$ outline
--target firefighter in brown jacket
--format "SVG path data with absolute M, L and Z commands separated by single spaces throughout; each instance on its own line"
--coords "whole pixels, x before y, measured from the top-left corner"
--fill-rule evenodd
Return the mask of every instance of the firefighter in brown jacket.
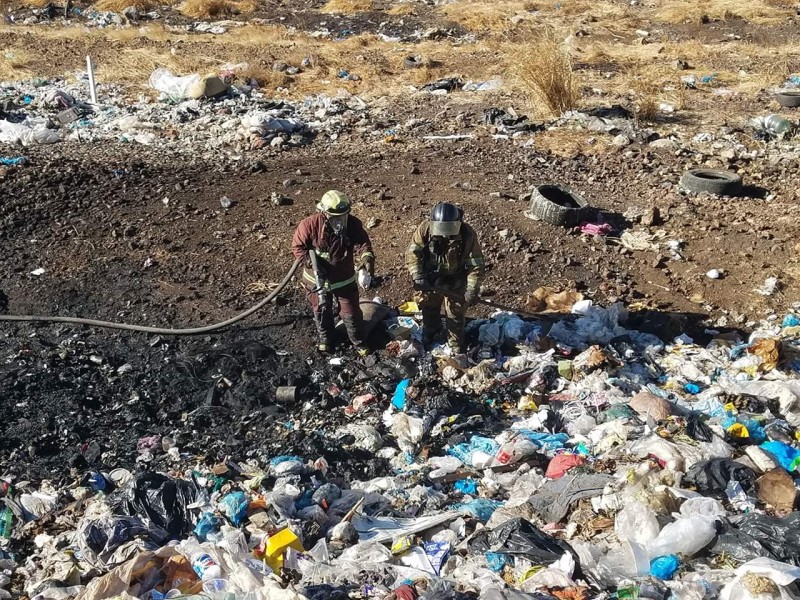
M 317 213 L 302 220 L 295 231 L 292 242 L 292 254 L 304 263 L 303 281 L 313 312 L 319 338 L 319 351 L 326 352 L 332 351 L 334 340 L 333 296 L 338 300 L 341 317 L 351 342 L 361 356 L 369 354 L 363 338 L 363 317 L 359 303 L 359 294 L 356 282 L 356 266 L 367 271 L 370 275 L 374 275 L 374 255 L 369 237 L 360 220 L 350 214 L 351 202 L 343 192 L 333 190 L 325 193 L 317 206 Z M 315 254 L 319 272 L 319 286 L 317 275 L 313 271 L 310 253 Z
M 449 203 L 438 203 L 432 210 L 430 219 L 419 225 L 406 252 L 406 263 L 413 281 L 423 320 L 423 343 L 429 347 L 441 330 L 440 308 L 444 302 L 449 347 L 453 353 L 459 354 L 465 352 L 465 340 L 464 327 L 467 308 L 478 300 L 480 287 L 485 271 L 485 262 L 476 233 L 469 225 L 463 222 L 463 210 Z

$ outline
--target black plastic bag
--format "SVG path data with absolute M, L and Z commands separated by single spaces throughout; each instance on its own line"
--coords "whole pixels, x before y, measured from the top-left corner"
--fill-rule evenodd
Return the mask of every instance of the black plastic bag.
M 713 441 L 714 435 L 711 429 L 702 421 L 703 413 L 693 412 L 687 417 L 686 433 L 693 439 L 697 441 L 709 443 Z
M 745 465 L 726 458 L 715 458 L 707 461 L 703 461 L 692 466 L 686 474 L 684 481 L 690 485 L 694 485 L 701 494 L 722 498 L 727 497 L 725 492 L 729 482 L 733 480 L 738 481 L 746 493 L 750 494 L 755 493 L 755 484 L 756 476 L 754 471 Z
M 549 565 L 561 558 L 567 552 L 573 553 L 572 548 L 565 542 L 552 537 L 540 531 L 528 521 L 522 518 L 514 518 L 491 530 L 483 529 L 473 536 L 468 545 L 470 552 L 479 553 L 493 552 L 513 556 L 522 556 L 539 565 Z
M 155 526 L 165 530 L 172 537 L 186 536 L 194 527 L 194 510 L 187 508 L 205 493 L 194 481 L 173 479 L 159 473 L 148 472 L 141 475 L 125 488 L 108 498 L 116 514 L 135 516 L 146 519 Z
M 800 512 L 794 512 L 783 518 L 777 518 L 762 514 L 752 513 L 724 521 L 718 528 L 722 529 L 710 551 L 712 555 L 725 554 L 743 563 L 761 556 L 800 567 Z

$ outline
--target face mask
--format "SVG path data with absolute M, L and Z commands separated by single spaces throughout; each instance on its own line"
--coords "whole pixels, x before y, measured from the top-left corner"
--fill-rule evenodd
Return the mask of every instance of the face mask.
M 328 216 L 328 223 L 335 235 L 341 235 L 345 231 L 347 224 L 348 215 L 344 215 Z

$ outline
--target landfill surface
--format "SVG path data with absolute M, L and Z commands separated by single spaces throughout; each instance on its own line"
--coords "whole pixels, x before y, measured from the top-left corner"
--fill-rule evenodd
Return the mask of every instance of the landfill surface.
M 347 191 L 377 250 L 376 278 L 362 299 L 384 306 L 387 317 L 374 324 L 366 359 L 343 347 L 331 356 L 316 355 L 310 312 L 295 281 L 259 315 L 218 333 L 192 337 L 138 334 L 61 324 L 0 323 L 0 599 L 390 600 L 784 600 L 800 598 L 800 512 L 796 510 L 800 459 L 800 324 L 796 110 L 775 100 L 800 87 L 794 64 L 800 19 L 789 3 L 702 4 L 705 13 L 671 23 L 659 12 L 663 2 L 480 6 L 476 27 L 469 9 L 441 16 L 452 2 L 377 2 L 348 15 L 315 2 L 271 3 L 248 16 L 228 8 L 209 18 L 190 18 L 177 6 L 97 10 L 88 3 L 13 3 L 5 8 L 0 80 L 0 313 L 76 316 L 169 327 L 216 323 L 258 302 L 288 271 L 290 233 L 327 189 Z M 519 310 L 471 309 L 466 357 L 424 347 L 403 254 L 413 229 L 437 201 L 457 202 L 478 234 L 489 265 L 482 298 Z M 536 18 L 565 21 L 581 102 L 572 109 L 545 116 L 497 53 L 524 41 Z M 565 185 L 588 201 L 584 220 L 562 227 L 531 218 L 532 200 L 541 183 Z M 736 197 L 696 193 L 683 185 L 686 170 L 725 169 L 744 180 Z M 657 67 L 629 88 L 617 85 L 636 57 Z M 784 58 L 747 58 L 763 46 Z M 194 55 L 204 71 L 176 69 Z

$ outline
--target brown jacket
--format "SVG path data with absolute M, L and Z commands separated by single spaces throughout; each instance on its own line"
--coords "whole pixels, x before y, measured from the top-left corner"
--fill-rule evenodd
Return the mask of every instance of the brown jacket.
M 457 289 L 465 287 L 479 289 L 485 273 L 485 262 L 476 233 L 468 224 L 462 223 L 460 233 L 452 238 L 435 240 L 430 234 L 429 220 L 419 225 L 406 252 L 406 264 L 413 280 L 424 276 L 432 285 L 438 280 L 438 285 Z
M 361 221 L 352 215 L 348 217 L 346 232 L 340 236 L 335 235 L 327 224 L 324 213 L 317 213 L 302 220 L 294 232 L 292 243 L 292 252 L 295 257 L 303 262 L 306 267 L 303 277 L 305 281 L 313 285 L 316 280 L 310 267 L 309 254 L 312 250 L 316 252 L 323 277 L 330 285 L 332 289 L 354 282 L 356 266 L 361 266 L 365 259 L 374 255 L 369 237 Z

